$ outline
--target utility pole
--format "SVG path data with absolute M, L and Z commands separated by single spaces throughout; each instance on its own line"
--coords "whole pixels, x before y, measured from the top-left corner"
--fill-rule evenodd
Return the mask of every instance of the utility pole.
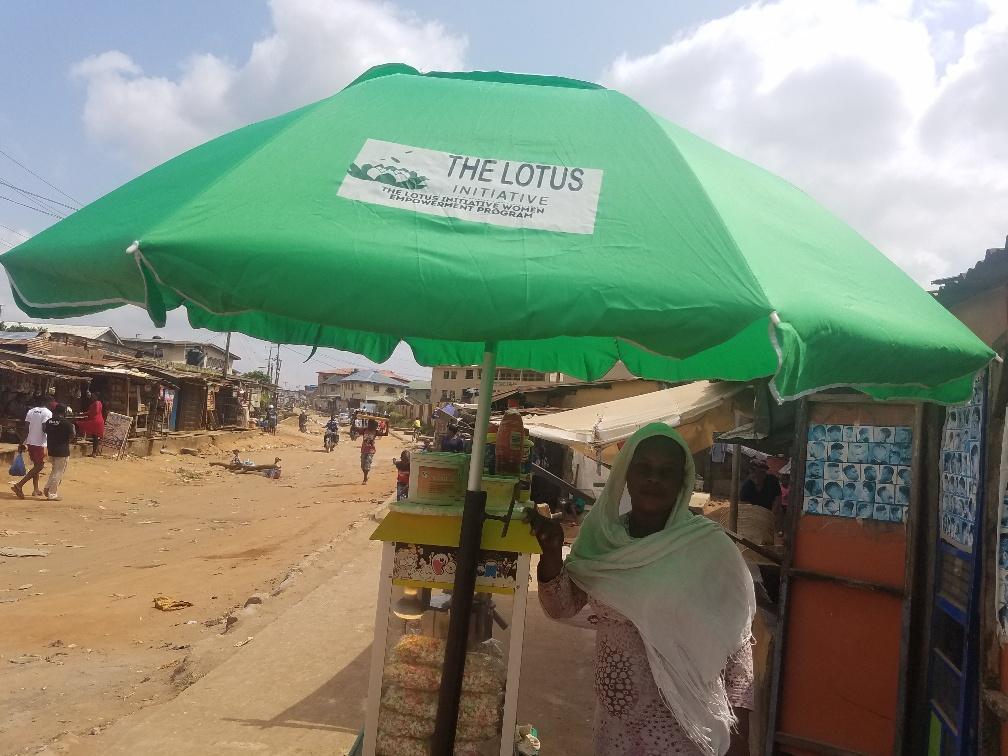
M 224 357 L 224 363 L 222 371 L 222 378 L 226 378 L 228 376 L 229 368 L 230 346 L 232 333 L 230 330 L 227 334 Z
M 275 402 L 279 407 L 279 390 L 280 376 L 281 362 L 280 353 L 281 345 L 278 341 L 277 345 L 276 366 L 276 375 L 274 383 L 276 387 L 275 392 Z

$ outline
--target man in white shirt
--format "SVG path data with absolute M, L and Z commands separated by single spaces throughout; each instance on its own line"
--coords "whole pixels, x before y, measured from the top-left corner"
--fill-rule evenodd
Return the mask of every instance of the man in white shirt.
M 46 449 L 46 435 L 44 429 L 44 424 L 53 417 L 52 412 L 44 405 L 41 397 L 36 397 L 33 401 L 33 406 L 26 414 L 23 441 L 27 448 L 32 467 L 22 479 L 16 484 L 12 485 L 13 492 L 20 498 L 24 498 L 23 487 L 29 479 L 33 482 L 33 496 L 41 496 L 42 492 L 39 486 L 39 476 L 44 466 Z

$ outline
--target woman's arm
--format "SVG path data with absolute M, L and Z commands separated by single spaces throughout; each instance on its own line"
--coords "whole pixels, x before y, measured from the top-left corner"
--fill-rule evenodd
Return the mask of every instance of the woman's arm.
M 562 548 L 564 541 L 564 530 L 558 521 L 547 518 L 530 508 L 526 510 L 530 526 L 542 549 L 537 569 L 539 601 L 545 613 L 555 619 L 567 619 L 576 616 L 587 602 L 587 594 L 571 581 L 563 566 Z
M 554 619 L 570 619 L 577 615 L 587 603 L 588 599 L 587 594 L 571 580 L 565 569 L 561 568 L 560 573 L 547 582 L 540 577 L 538 584 L 538 595 L 541 607 L 546 615 Z

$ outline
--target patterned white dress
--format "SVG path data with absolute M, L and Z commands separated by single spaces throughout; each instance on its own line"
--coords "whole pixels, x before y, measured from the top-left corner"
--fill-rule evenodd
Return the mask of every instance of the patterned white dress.
M 589 620 L 596 625 L 595 688 L 597 699 L 594 726 L 595 756 L 667 756 L 671 754 L 698 755 L 703 754 L 681 728 L 663 702 L 650 670 L 642 638 L 632 622 L 611 607 L 593 599 L 570 580 L 564 568 L 553 580 L 538 583 L 539 601 L 545 613 L 555 619 L 567 619 L 576 616 L 587 603 L 594 611 Z M 733 707 L 753 710 L 753 658 L 751 645 L 747 644 L 726 660 L 725 677 L 728 700 Z

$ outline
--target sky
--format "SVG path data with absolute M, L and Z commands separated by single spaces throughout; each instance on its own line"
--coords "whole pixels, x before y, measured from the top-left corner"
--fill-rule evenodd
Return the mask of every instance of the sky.
M 0 0 L 0 152 L 0 252 L 174 155 L 221 133 L 328 96 L 374 64 L 400 60 L 424 70 L 491 69 L 560 75 L 591 80 L 622 91 L 661 115 L 795 183 L 850 224 L 921 284 L 966 270 L 990 248 L 1005 246 L 1008 221 L 1008 0 L 784 0 L 758 3 L 649 0 L 631 3 L 589 0 L 576 4 L 529 2 L 372 2 L 368 0 L 196 0 L 20 3 Z M 289 347 L 283 351 L 283 381 L 293 386 L 315 383 L 315 370 L 336 366 L 370 366 L 361 356 L 323 349 L 306 364 L 307 347 Z M 125 336 L 156 332 L 145 312 L 136 308 L 122 308 L 74 322 L 108 324 Z M 267 345 L 239 334 L 231 344 L 243 371 L 265 366 Z M 170 315 L 165 337 L 202 339 L 223 345 L 223 334 L 194 332 L 177 312 Z M 430 375 L 401 347 L 387 365 L 409 376 Z M 0 283 L 1 320 L 20 319 L 5 278 Z

